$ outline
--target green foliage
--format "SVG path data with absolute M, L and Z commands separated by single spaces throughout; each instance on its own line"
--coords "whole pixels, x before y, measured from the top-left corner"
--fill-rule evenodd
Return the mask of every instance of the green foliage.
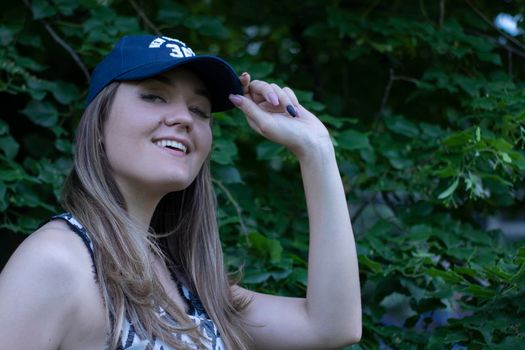
M 57 211 L 60 187 L 71 165 L 73 134 L 83 108 L 87 87 L 87 73 L 124 33 L 158 32 L 190 42 L 193 50 L 225 56 L 240 72 L 248 70 L 255 79 L 266 79 L 295 87 L 300 100 L 330 128 L 352 212 L 358 246 L 364 309 L 364 336 L 357 348 L 440 349 L 444 348 L 495 349 L 521 348 L 525 342 L 525 248 L 522 242 L 507 242 L 498 231 L 486 231 L 483 219 L 496 213 L 518 213 L 523 204 L 525 161 L 524 39 L 504 37 L 491 23 L 498 13 L 522 14 L 525 9 L 516 2 L 472 1 L 342 1 L 266 2 L 255 9 L 250 1 L 155 1 L 33 0 L 29 7 L 22 3 L 0 5 L 0 95 L 4 106 L 0 129 L 0 229 L 28 235 L 39 223 Z M 244 267 L 244 285 L 261 291 L 289 295 L 303 295 L 306 289 L 308 223 L 297 163 L 287 151 L 254 135 L 237 111 L 215 115 L 212 164 L 219 209 L 220 226 L 228 267 L 234 272 Z

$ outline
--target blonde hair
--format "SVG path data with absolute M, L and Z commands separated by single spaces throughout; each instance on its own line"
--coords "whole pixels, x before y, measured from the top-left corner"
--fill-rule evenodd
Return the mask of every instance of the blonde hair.
M 249 349 L 250 341 L 239 314 L 248 302 L 232 295 L 228 276 L 225 270 L 216 217 L 216 203 L 207 159 L 193 183 L 183 191 L 168 193 L 159 203 L 152 218 L 150 230 L 146 232 L 135 224 L 127 214 L 125 202 L 112 175 L 102 142 L 103 126 L 109 114 L 119 83 L 111 83 L 87 106 L 77 129 L 74 167 L 67 179 L 62 194 L 62 202 L 64 209 L 72 213 L 88 230 L 94 246 L 94 262 L 98 281 L 107 313 L 107 321 L 111 328 L 107 343 L 110 348 L 117 348 L 123 321 L 127 316 L 141 338 L 158 339 L 177 349 L 187 349 L 177 338 L 176 334 L 185 333 L 197 343 L 202 345 L 202 336 L 193 322 L 168 296 L 154 270 L 152 258 L 156 257 L 180 279 L 198 296 L 210 317 L 215 323 L 227 348 L 233 350 Z M 176 321 L 176 325 L 160 318 L 158 312 L 160 306 Z

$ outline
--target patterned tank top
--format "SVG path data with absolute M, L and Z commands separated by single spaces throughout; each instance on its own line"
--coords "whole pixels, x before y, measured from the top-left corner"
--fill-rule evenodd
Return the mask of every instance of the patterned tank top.
M 213 350 L 226 350 L 219 332 L 214 322 L 210 319 L 198 297 L 191 293 L 189 289 L 177 280 L 177 285 L 179 292 L 187 304 L 188 308 L 187 314 L 192 321 L 196 324 L 204 338 L 202 341 L 206 349 Z M 116 350 L 144 350 L 148 349 L 157 350 L 176 350 L 166 344 L 160 340 L 152 339 L 144 339 L 138 336 L 132 323 L 126 318 L 123 323 L 121 331 L 119 345 Z M 88 249 L 91 256 L 95 274 L 96 270 L 94 262 L 94 247 L 89 233 L 77 219 L 70 213 L 63 213 L 58 215 L 53 216 L 50 220 L 57 219 L 65 221 L 74 233 L 76 233 L 83 241 Z M 201 349 L 185 333 L 176 334 L 177 339 L 192 349 Z M 158 310 L 160 317 L 169 322 L 176 324 L 175 320 L 161 308 Z

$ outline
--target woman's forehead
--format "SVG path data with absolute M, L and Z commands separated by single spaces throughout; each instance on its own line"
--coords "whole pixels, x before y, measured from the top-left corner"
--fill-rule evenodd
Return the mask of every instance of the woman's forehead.
M 168 86 L 176 87 L 180 87 L 180 85 L 185 85 L 190 88 L 192 88 L 197 95 L 201 95 L 209 100 L 210 100 L 210 93 L 206 85 L 200 78 L 198 74 L 194 73 L 191 69 L 185 68 L 176 68 L 160 74 L 143 80 L 143 82 L 150 81 L 156 81 L 164 84 Z
M 162 73 L 155 77 L 161 77 L 168 80 L 172 82 L 179 82 L 191 84 L 195 85 L 197 87 L 207 90 L 207 86 L 197 73 L 188 68 L 184 67 L 178 67 Z

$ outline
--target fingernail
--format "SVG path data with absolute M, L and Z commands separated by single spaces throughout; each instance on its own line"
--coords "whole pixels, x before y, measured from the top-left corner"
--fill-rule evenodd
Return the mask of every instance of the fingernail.
M 297 116 L 297 112 L 295 108 L 291 105 L 287 105 L 286 108 L 286 109 L 291 116 L 295 118 Z
M 241 75 L 241 76 L 245 76 L 249 74 L 247 72 L 243 72 Z
M 241 106 L 243 101 L 241 96 L 239 95 L 230 94 L 229 97 L 230 101 L 236 106 L 238 107 Z
M 278 106 L 279 105 L 279 101 L 278 98 L 276 94 L 272 92 L 270 92 L 268 96 L 270 100 L 270 101 L 274 106 Z

